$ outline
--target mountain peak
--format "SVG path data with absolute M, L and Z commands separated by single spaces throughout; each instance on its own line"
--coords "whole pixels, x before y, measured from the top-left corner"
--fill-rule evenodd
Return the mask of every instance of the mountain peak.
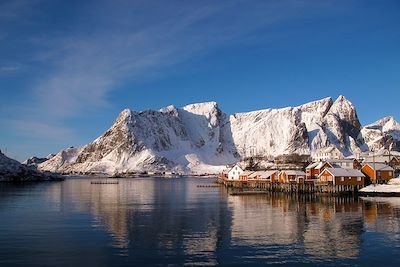
M 119 115 L 119 116 L 126 117 L 131 116 L 133 112 L 131 109 L 127 108 L 125 108 Z
M 343 95 L 339 95 L 335 102 L 340 101 L 342 101 L 347 100 L 345 96 Z
M 397 122 L 395 118 L 392 116 L 387 116 L 383 118 L 378 121 L 381 122 L 385 124 L 389 122 Z
M 202 102 L 189 104 L 183 107 L 183 109 L 188 110 L 197 109 L 197 110 L 201 109 L 206 110 L 210 110 L 216 108 L 218 108 L 218 106 L 217 102 L 213 101 L 208 101 L 210 102 Z
M 125 122 L 129 121 L 129 118 L 132 118 L 134 112 L 131 109 L 127 108 L 120 112 L 120 113 L 114 123 L 114 125 L 120 124 L 121 122 Z
M 371 128 L 371 127 L 373 128 L 377 126 L 383 127 L 384 126 L 392 126 L 397 125 L 399 124 L 393 116 L 386 116 L 370 124 L 365 126 L 366 127 Z
M 169 106 L 159 109 L 159 112 L 166 114 L 170 114 L 177 115 L 178 113 L 178 108 L 177 110 L 176 106 L 172 105 L 169 105 Z
M 339 111 L 354 111 L 355 113 L 355 108 L 352 102 L 348 100 L 345 96 L 341 95 L 335 100 L 335 101 L 332 106 L 332 111 L 336 112 Z
M 339 95 L 337 99 L 336 99 L 334 103 L 340 104 L 342 105 L 346 104 L 352 106 L 353 106 L 352 102 L 349 100 L 343 95 Z

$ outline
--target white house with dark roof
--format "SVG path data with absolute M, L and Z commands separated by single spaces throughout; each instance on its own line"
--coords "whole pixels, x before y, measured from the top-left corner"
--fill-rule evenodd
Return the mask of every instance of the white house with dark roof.
M 357 159 L 329 159 L 325 161 L 329 162 L 333 167 L 335 167 L 349 169 L 361 169 L 362 165 L 360 163 Z
M 228 180 L 235 180 L 239 181 L 240 176 L 244 171 L 244 170 L 239 164 L 235 164 L 228 172 Z

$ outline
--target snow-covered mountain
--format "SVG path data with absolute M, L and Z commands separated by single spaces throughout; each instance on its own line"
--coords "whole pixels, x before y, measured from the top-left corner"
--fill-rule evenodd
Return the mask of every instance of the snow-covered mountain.
M 388 116 L 362 128 L 361 134 L 365 142 L 371 150 L 377 151 L 383 149 L 388 149 L 398 151 L 400 151 L 400 125 L 392 116 Z
M 42 163 L 48 160 L 54 156 L 56 155 L 52 154 L 49 154 L 47 157 L 43 158 L 41 158 L 33 156 L 29 158 L 23 162 L 22 163 L 22 164 L 30 166 L 32 166 L 36 167 L 37 165 Z
M 0 182 L 13 182 L 34 181 L 57 180 L 61 180 L 61 178 L 51 174 L 47 173 L 43 173 L 36 170 L 36 168 L 22 164 L 14 159 L 9 158 L 0 151 Z
M 335 102 L 330 97 L 295 107 L 276 109 L 268 109 L 231 115 L 224 114 L 215 102 L 193 104 L 180 108 L 169 106 L 158 111 L 150 110 L 138 112 L 127 109 L 123 110 L 109 130 L 89 144 L 80 148 L 69 148 L 60 152 L 52 158 L 39 165 L 41 170 L 60 171 L 105 172 L 110 173 L 128 171 L 157 171 L 170 170 L 182 172 L 217 172 L 226 164 L 236 162 L 244 157 L 252 155 L 273 156 L 292 153 L 309 154 L 321 147 L 332 145 L 337 147 L 346 155 L 368 150 L 368 147 L 364 141 L 356 111 L 352 103 L 343 96 L 339 96 Z

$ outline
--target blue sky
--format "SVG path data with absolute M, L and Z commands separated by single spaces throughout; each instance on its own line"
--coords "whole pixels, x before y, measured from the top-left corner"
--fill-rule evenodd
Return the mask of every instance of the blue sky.
M 244 0 L 218 1 L 116 1 L 1 0 L 0 7 L 0 149 L 7 150 L 7 155 L 22 160 L 31 155 L 45 156 L 66 147 L 82 145 L 94 139 L 107 129 L 121 110 L 127 107 L 135 110 L 156 109 L 172 104 L 179 106 L 194 102 L 217 101 L 224 112 L 230 113 L 296 105 L 330 96 L 345 95 L 356 106 L 362 125 L 389 115 L 399 118 L 400 78 L 400 1 L 344 1 L 248 1 Z

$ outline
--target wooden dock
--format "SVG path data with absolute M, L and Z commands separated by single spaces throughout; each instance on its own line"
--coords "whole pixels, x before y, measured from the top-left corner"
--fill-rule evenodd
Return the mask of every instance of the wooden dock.
M 221 185 L 219 184 L 206 184 L 202 185 L 197 185 L 197 187 L 202 188 L 214 188 L 221 187 Z
M 307 182 L 302 184 L 294 183 L 273 183 L 265 181 L 245 181 L 247 182 L 239 181 L 230 181 L 223 179 L 218 179 L 219 183 L 229 188 L 235 189 L 235 194 L 250 194 L 249 192 L 255 192 L 251 194 L 259 194 L 261 194 L 257 192 L 282 192 L 290 194 L 317 194 L 340 195 L 357 195 L 359 190 L 363 187 L 359 185 L 334 185 L 331 183 L 321 183 Z M 247 193 L 240 193 L 245 192 Z
M 91 184 L 119 184 L 119 181 L 91 181 Z

